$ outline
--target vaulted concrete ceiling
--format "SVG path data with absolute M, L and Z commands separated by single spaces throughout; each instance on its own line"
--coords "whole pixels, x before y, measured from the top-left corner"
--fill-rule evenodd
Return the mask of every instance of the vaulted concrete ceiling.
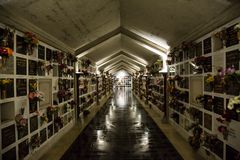
M 131 58 L 140 61 L 142 60 L 150 64 L 162 54 L 168 51 L 169 45 L 174 46 L 185 40 L 192 40 L 233 19 L 240 16 L 240 0 L 0 0 L 0 22 L 15 26 L 22 31 L 31 31 L 35 33 L 44 41 L 56 47 L 65 51 L 75 52 L 78 55 L 88 57 L 96 62 L 107 61 L 106 56 L 110 59 L 116 54 L 120 54 L 124 53 Z M 107 65 L 117 62 L 115 61 L 110 61 Z M 120 60 L 124 60 L 122 55 Z

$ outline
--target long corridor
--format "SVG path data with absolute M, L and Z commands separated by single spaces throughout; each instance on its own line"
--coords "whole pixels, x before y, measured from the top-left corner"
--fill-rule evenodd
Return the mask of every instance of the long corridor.
M 131 89 L 120 88 L 115 90 L 115 93 L 112 99 L 110 99 L 91 122 L 79 136 L 61 159 L 64 160 L 93 160 L 97 159 L 106 160 L 140 159 L 145 160 L 151 159 L 156 160 L 178 160 L 183 159 L 168 140 L 166 137 L 136 100 L 132 94 Z

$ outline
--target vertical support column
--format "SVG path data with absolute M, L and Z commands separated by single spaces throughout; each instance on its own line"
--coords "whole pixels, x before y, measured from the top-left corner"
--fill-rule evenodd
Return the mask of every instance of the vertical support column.
M 146 98 L 146 104 L 148 104 L 148 97 L 149 83 L 149 78 L 150 77 L 146 76 L 146 92 L 145 90 Z
M 97 96 L 96 94 L 97 98 L 97 105 L 99 105 L 99 78 L 100 77 L 96 76 L 96 88 Z
M 76 87 L 75 85 L 76 93 L 76 104 L 77 102 L 75 113 L 76 111 L 76 119 L 79 119 L 80 110 L 79 103 L 80 103 L 79 98 L 80 94 L 79 96 L 79 82 L 80 74 L 78 73 L 75 74 L 76 80 Z
M 164 81 L 164 118 L 163 116 L 162 122 L 167 123 L 168 121 L 168 115 L 167 100 L 167 73 L 163 73 Z

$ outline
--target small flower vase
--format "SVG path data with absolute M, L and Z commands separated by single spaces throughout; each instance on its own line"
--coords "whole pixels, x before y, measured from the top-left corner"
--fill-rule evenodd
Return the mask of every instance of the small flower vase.
M 4 88 L 1 93 L 1 99 L 5 99 L 7 96 L 7 92 Z
M 3 56 L 1 57 L 2 61 L 2 66 L 5 66 L 7 61 L 7 57 Z
M 239 42 L 240 40 L 240 30 L 238 32 L 237 30 L 237 35 Z
M 222 41 L 222 45 L 225 46 L 226 46 L 226 40 L 224 38 Z
M 28 44 L 27 47 L 27 51 L 28 55 L 32 55 L 34 50 L 34 47 L 30 44 Z

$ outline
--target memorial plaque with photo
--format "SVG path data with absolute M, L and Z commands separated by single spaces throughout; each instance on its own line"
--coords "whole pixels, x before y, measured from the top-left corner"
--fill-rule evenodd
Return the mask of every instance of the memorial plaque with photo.
M 235 160 L 239 159 L 237 158 L 239 155 L 239 151 L 235 150 L 235 149 L 228 145 L 226 145 L 226 160 Z
M 208 129 L 208 130 L 212 130 L 212 116 L 206 113 L 204 113 L 204 127 Z
M 48 48 L 46 50 L 46 59 L 47 61 L 51 61 L 52 59 L 52 50 Z
M 27 63 L 26 59 L 17 57 L 16 60 L 16 74 L 21 75 L 26 75 L 27 71 Z
M 30 118 L 30 133 L 32 133 L 34 131 L 38 129 L 38 116 L 34 116 Z
M 45 60 L 45 47 L 41 45 L 38 45 L 38 58 L 44 60 Z
M 213 108 L 214 113 L 216 113 L 220 115 L 222 115 L 224 112 L 224 99 L 220 97 L 214 97 L 213 102 L 214 103 Z
M 24 38 L 20 36 L 17 35 L 16 40 L 16 51 L 17 53 L 26 55 L 27 53 L 27 46 L 26 48 L 27 44 L 24 42 Z
M 196 46 L 196 57 L 198 57 L 202 55 L 202 42 L 199 42 Z
M 227 33 L 226 40 L 226 47 L 229 47 L 235 45 L 239 43 L 237 32 L 235 28 L 234 29 L 235 25 L 232 26 L 226 29 L 226 35 Z
M 2 149 L 3 149 L 8 146 L 14 143 L 16 139 L 15 134 L 15 125 L 10 125 L 12 126 L 9 126 L 5 128 L 2 129 L 2 135 L 1 133 L 2 137 Z
M 40 144 L 43 144 L 47 139 L 46 128 L 45 128 L 41 130 L 40 133 Z
M 48 140 L 53 134 L 53 124 L 52 124 L 48 126 Z
M 11 149 L 2 155 L 2 160 L 16 160 L 17 159 L 16 156 L 16 147 L 15 147 Z
M 37 62 L 36 61 L 30 60 L 28 61 L 29 65 L 29 68 L 28 66 L 29 70 L 28 74 L 31 75 L 37 75 L 37 69 L 38 71 Z
M 212 151 L 218 156 L 222 159 L 223 159 L 223 145 L 224 145 L 222 141 L 218 139 L 216 139 L 215 142 L 215 144 Z
M 239 70 L 240 55 L 240 51 L 238 50 L 232 50 L 234 51 L 226 52 L 226 68 L 233 67 L 237 70 Z
M 211 41 L 211 37 L 208 38 L 203 41 L 204 53 L 205 54 L 211 53 L 212 49 Z
M 17 92 L 17 96 L 23 96 L 27 95 L 27 80 L 25 79 L 16 79 L 17 88 L 16 86 Z
M 29 153 L 29 144 L 28 139 L 22 142 L 18 145 L 18 149 L 19 159 L 21 160 L 25 158 Z

